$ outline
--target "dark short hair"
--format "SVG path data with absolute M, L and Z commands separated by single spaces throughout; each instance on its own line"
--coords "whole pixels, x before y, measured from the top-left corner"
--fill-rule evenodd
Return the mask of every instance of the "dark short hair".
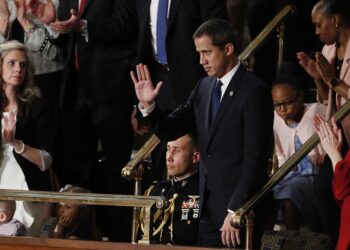
M 199 26 L 193 35 L 193 39 L 201 38 L 202 36 L 206 35 L 210 37 L 214 46 L 218 46 L 219 48 L 223 49 L 226 44 L 230 43 L 234 45 L 236 52 L 238 49 L 238 37 L 237 33 L 231 24 L 227 21 L 223 19 L 210 19 Z
M 348 0 L 320 0 L 320 1 L 316 3 L 315 8 L 319 9 L 326 14 L 330 16 L 333 15 L 340 15 L 342 20 L 341 24 L 345 24 L 346 26 L 350 26 L 350 1 Z
M 197 132 L 194 130 L 193 130 L 189 132 L 188 135 L 190 137 L 191 141 L 191 143 L 195 149 L 198 149 L 199 148 L 198 139 Z
M 281 65 L 281 66 L 275 78 L 272 83 L 272 88 L 276 86 L 277 85 L 284 84 L 288 85 L 294 89 L 298 92 L 303 92 L 303 87 L 301 83 L 300 76 L 300 72 L 298 72 L 295 63 L 288 61 L 284 61 Z

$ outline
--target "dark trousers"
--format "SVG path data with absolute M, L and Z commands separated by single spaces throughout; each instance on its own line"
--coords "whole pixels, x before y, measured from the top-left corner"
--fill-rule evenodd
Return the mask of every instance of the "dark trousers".
M 201 218 L 199 225 L 199 230 L 198 245 L 202 247 L 224 247 L 222 243 L 220 230 L 214 224 L 207 220 L 202 220 Z

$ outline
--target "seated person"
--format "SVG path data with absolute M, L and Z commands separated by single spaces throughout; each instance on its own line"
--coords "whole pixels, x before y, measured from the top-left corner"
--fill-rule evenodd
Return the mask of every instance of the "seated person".
M 65 239 L 90 240 L 99 240 L 95 219 L 94 207 L 90 205 L 81 204 L 65 203 L 60 203 L 58 210 L 58 217 L 49 219 L 49 220 L 42 224 L 40 236 L 43 237 L 49 237 Z M 60 190 L 60 192 L 83 193 L 89 193 L 90 191 L 82 187 L 74 186 L 68 184 Z
M 289 74 L 280 74 L 276 79 L 272 87 L 272 95 L 275 111 L 274 128 L 275 147 L 279 168 L 315 133 L 313 122 L 313 118 L 316 113 L 325 117 L 325 109 L 323 105 L 317 103 L 307 104 L 303 104 L 303 92 L 297 78 Z M 283 221 L 287 230 L 298 230 L 302 221 L 311 227 L 313 221 L 315 208 L 313 202 L 313 194 L 314 196 L 313 184 L 314 178 L 324 158 L 325 153 L 322 147 L 318 145 L 291 170 L 273 189 L 274 198 L 278 203 L 278 212 L 277 221 Z
M 169 202 L 169 206 L 163 210 L 157 210 L 152 207 L 153 226 L 151 242 L 155 243 L 181 245 L 197 245 L 199 214 L 199 176 L 198 172 L 199 152 L 196 139 L 193 134 L 187 134 L 175 140 L 167 143 L 166 162 L 168 173 L 170 180 L 162 182 L 156 182 L 146 191 L 146 195 L 157 196 L 164 196 Z M 142 220 L 141 225 L 142 228 Z
M 24 225 L 18 220 L 17 219 L 13 219 L 14 214 L 16 210 L 16 202 L 13 200 L 0 200 L 0 235 L 3 236 L 21 236 L 25 235 L 26 231 L 26 229 Z

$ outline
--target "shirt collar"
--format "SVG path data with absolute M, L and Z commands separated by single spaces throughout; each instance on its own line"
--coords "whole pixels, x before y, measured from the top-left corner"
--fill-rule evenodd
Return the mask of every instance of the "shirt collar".
M 240 62 L 238 62 L 232 69 L 221 78 L 217 78 L 217 80 L 219 80 L 223 83 L 223 87 L 224 85 L 226 90 L 226 88 L 230 82 L 232 78 L 237 71 L 240 65 Z

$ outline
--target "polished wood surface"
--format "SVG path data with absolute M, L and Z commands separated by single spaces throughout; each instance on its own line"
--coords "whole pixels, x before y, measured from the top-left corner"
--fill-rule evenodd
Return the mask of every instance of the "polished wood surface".
M 41 238 L 19 237 L 0 237 L 0 250 L 66 250 L 74 250 L 78 249 L 91 250 L 182 250 L 186 249 L 193 250 L 215 250 L 215 248 L 205 248 L 177 246 L 159 245 L 147 245 L 139 244 L 123 243 L 105 242 L 87 241 L 73 240 L 53 239 Z

